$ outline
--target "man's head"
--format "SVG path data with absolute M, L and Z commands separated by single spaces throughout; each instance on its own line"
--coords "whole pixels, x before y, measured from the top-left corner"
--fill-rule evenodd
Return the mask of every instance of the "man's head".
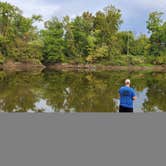
M 130 80 L 128 79 L 125 80 L 125 85 L 128 86 L 130 86 Z

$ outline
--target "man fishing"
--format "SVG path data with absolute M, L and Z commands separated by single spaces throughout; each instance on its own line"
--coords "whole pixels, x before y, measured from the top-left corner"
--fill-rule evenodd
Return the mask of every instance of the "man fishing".
M 120 97 L 120 101 L 119 112 L 133 112 L 133 101 L 136 100 L 136 95 L 134 89 L 130 87 L 130 83 L 131 84 L 129 79 L 126 79 L 125 82 L 125 86 L 121 87 L 119 90 Z

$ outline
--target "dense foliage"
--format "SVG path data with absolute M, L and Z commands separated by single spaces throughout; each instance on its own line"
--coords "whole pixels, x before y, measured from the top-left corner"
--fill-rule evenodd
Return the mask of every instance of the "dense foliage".
M 1 59 L 5 59 L 2 56 L 6 58 L 12 58 L 19 61 L 29 59 L 38 59 L 40 60 L 42 56 L 42 52 L 41 47 L 42 49 L 42 43 L 39 38 L 38 35 L 36 27 L 32 26 L 35 21 L 40 21 L 42 17 L 38 16 L 35 16 L 35 15 L 30 18 L 25 18 L 22 14 L 21 10 L 16 7 L 9 4 L 5 2 L 0 2 L 0 55 Z
M 147 21 L 147 28 L 150 34 L 149 38 L 146 34 L 141 34 L 136 37 L 132 31 L 119 31 L 120 27 L 123 22 L 121 18 L 121 11 L 113 6 L 111 5 L 93 14 L 89 12 L 85 12 L 80 16 L 74 17 L 76 18 L 71 20 L 69 16 L 66 16 L 60 21 L 56 16 L 44 23 L 45 27 L 44 29 L 40 30 L 34 25 L 35 22 L 42 21 L 41 16 L 34 15 L 30 18 L 24 17 L 20 9 L 6 2 L 0 2 L 0 63 L 3 63 L 7 59 L 13 59 L 17 61 L 37 60 L 37 61 L 45 63 L 57 63 L 61 62 L 72 63 L 100 63 L 114 65 L 126 65 L 130 64 L 134 65 L 147 64 L 158 64 L 156 65 L 166 64 L 166 21 L 162 20 L 163 13 L 159 12 L 154 12 L 149 14 L 149 18 Z

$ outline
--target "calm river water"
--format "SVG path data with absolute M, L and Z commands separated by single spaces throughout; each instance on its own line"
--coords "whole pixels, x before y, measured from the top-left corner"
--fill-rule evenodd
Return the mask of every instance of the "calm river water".
M 162 72 L 147 72 L 111 71 L 94 72 L 80 71 L 50 71 L 46 70 L 41 72 L 10 72 L 0 71 L 0 112 L 118 112 L 118 105 L 119 101 L 118 90 L 123 84 L 123 82 L 126 78 L 130 78 L 137 95 L 137 100 L 134 104 L 134 112 L 159 112 L 166 111 L 166 73 Z

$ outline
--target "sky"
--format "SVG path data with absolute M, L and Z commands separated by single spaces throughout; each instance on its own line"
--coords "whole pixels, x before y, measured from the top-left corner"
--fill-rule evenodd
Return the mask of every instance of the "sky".
M 25 0 L 0 0 L 1 1 L 8 2 L 14 5 L 19 7 L 23 12 L 24 16 L 30 17 L 33 14 L 39 14 L 43 16 L 44 20 L 46 20 L 54 16 L 61 18 L 66 15 L 68 15 L 73 18 L 77 15 L 81 15 L 83 11 L 89 11 L 93 13 L 94 13 L 99 10 L 101 10 L 108 5 L 112 4 L 113 5 L 117 8 L 121 10 L 122 14 L 122 18 L 124 22 L 121 27 L 121 30 L 132 30 L 136 35 L 142 33 L 147 33 L 146 24 L 147 18 L 148 20 L 148 15 L 149 13 L 157 10 L 157 11 L 161 11 L 165 13 L 163 19 L 166 19 L 166 0 L 112 0 Z

